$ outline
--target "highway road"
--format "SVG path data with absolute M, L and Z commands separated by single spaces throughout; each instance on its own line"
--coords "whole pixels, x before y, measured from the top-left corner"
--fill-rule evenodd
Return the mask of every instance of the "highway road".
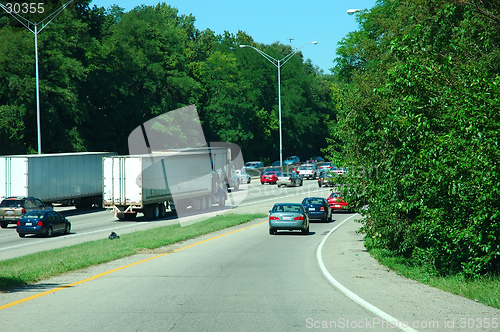
M 300 199 L 308 195 L 321 195 L 325 197 L 329 194 L 329 189 L 320 189 L 317 185 L 317 181 L 306 180 L 303 187 L 278 188 L 274 185 L 261 185 L 259 181 L 254 179 L 250 184 L 243 184 L 240 190 L 230 194 L 225 208 L 214 207 L 209 213 L 197 214 L 177 219 L 175 213 L 169 212 L 165 218 L 160 220 L 149 221 L 140 215 L 135 221 L 118 221 L 112 212 L 99 209 L 79 211 L 73 208 L 61 207 L 55 208 L 69 219 L 72 225 L 71 235 L 61 235 L 50 238 L 39 236 L 29 235 L 25 238 L 19 238 L 13 224 L 5 229 L 0 229 L 0 260 L 21 256 L 38 251 L 67 246 L 87 241 L 105 238 L 113 231 L 120 234 L 176 223 L 187 224 L 222 213 L 252 213 L 256 212 L 267 213 L 275 201 L 292 197 Z
M 400 277 L 377 264 L 364 250 L 360 236 L 355 231 L 358 226 L 354 221 L 359 214 L 336 214 L 332 223 L 311 223 L 309 235 L 303 235 L 298 232 L 282 232 L 274 236 L 269 235 L 267 222 L 265 218 L 188 241 L 53 278 L 9 293 L 0 294 L 0 331 L 34 330 L 39 331 L 303 331 L 332 329 L 365 330 L 444 331 L 452 328 L 464 331 L 477 331 L 479 323 L 500 321 L 499 311 L 479 304 Z M 237 194 L 246 196 L 236 211 L 267 212 L 275 201 L 299 202 L 306 196 L 319 194 L 325 197 L 329 189 L 319 189 L 313 181 L 307 181 L 303 188 L 280 188 L 252 184 Z M 138 228 L 167 221 L 136 223 Z M 474 319 L 472 329 L 466 326 L 469 319 Z M 393 326 L 387 322 L 395 319 Z M 105 212 L 96 212 L 96 217 Z

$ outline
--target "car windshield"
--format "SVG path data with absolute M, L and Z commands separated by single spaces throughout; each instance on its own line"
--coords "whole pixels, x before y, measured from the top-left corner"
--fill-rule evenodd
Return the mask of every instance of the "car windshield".
M 292 173 L 284 173 L 283 172 L 282 177 L 292 177 Z
M 47 212 L 39 211 L 29 211 L 23 216 L 26 218 L 43 218 L 44 216 Z
M 323 200 L 318 198 L 308 198 L 310 199 L 305 199 L 303 200 L 303 204 L 323 204 Z
M 277 173 L 274 171 L 267 171 L 262 174 L 266 175 L 274 175 Z
M 341 193 L 337 192 L 332 192 L 330 195 L 330 197 L 342 197 Z
M 298 169 L 301 170 L 310 170 L 314 168 L 311 166 L 302 166 Z
M 302 209 L 300 205 L 292 204 L 285 204 L 281 205 L 275 205 L 273 209 L 273 212 L 302 212 Z
M 22 207 L 22 201 L 20 200 L 4 200 L 0 203 L 0 207 L 12 207 L 10 208 Z

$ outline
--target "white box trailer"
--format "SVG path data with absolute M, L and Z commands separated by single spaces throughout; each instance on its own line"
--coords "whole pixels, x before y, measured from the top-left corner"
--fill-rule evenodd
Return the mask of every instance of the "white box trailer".
M 140 211 L 148 219 L 155 219 L 163 217 L 167 208 L 177 211 L 178 216 L 184 214 L 190 207 L 192 211 L 203 211 L 211 208 L 214 203 L 224 207 L 228 192 L 223 184 L 222 164 L 215 166 L 213 156 L 225 151 L 221 148 L 197 148 L 193 149 L 183 149 L 166 151 L 143 155 L 112 156 L 103 158 L 103 203 L 105 208 L 112 209 L 118 219 L 133 220 Z
M 102 157 L 116 154 L 107 152 L 83 152 L 81 153 L 65 153 L 30 155 L 20 155 L 0 156 L 0 198 L 17 196 L 38 198 L 45 203 L 64 202 L 74 203 L 78 207 L 89 207 L 95 204 L 102 205 Z

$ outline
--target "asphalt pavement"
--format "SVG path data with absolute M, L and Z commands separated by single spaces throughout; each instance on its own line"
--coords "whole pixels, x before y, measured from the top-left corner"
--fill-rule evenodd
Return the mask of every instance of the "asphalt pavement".
M 374 321 L 352 322 L 352 329 L 359 322 L 358 329 L 366 329 L 382 327 L 395 330 L 438 331 L 455 330 L 466 331 L 500 331 L 500 310 L 479 303 L 441 290 L 401 276 L 376 261 L 367 251 L 363 244 L 363 234 L 357 234 L 360 224 L 354 221 L 361 215 L 355 215 L 336 228 L 326 240 L 322 249 L 322 259 L 328 272 L 333 280 L 329 280 L 332 285 L 338 286 L 351 299 L 377 315 Z M 323 317 L 318 317 L 316 325 L 332 319 L 327 315 Z

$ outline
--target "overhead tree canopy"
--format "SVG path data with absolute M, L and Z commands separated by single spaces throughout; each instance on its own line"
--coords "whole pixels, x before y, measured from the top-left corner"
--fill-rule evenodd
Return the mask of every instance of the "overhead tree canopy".
M 279 58 L 293 51 L 291 47 L 279 44 L 268 45 L 256 44 L 250 36 L 240 30 L 236 35 L 226 32 L 220 36 L 209 29 L 202 31 L 195 28 L 195 16 L 180 14 L 176 8 L 163 3 L 153 6 L 142 5 L 127 12 L 115 5 L 107 9 L 90 6 L 90 1 L 86 0 L 70 5 L 38 35 L 39 46 L 42 138 L 42 152 L 85 151 L 105 150 L 127 153 L 127 135 L 142 123 L 160 114 L 191 104 L 196 104 L 208 141 L 229 141 L 240 145 L 246 159 L 278 159 L 278 137 L 277 114 L 278 105 L 276 69 L 256 52 L 239 48 L 239 44 L 252 44 Z M 7 14 L 3 13 L 0 18 L 0 133 L 0 154 L 17 154 L 37 151 L 36 114 L 33 35 Z M 331 119 L 331 96 L 329 79 L 298 53 L 283 67 L 282 84 L 284 136 L 285 154 L 307 157 L 320 153 L 320 149 L 326 147 L 325 139 Z M 59 1 L 52 4 L 55 8 L 65 2 Z

